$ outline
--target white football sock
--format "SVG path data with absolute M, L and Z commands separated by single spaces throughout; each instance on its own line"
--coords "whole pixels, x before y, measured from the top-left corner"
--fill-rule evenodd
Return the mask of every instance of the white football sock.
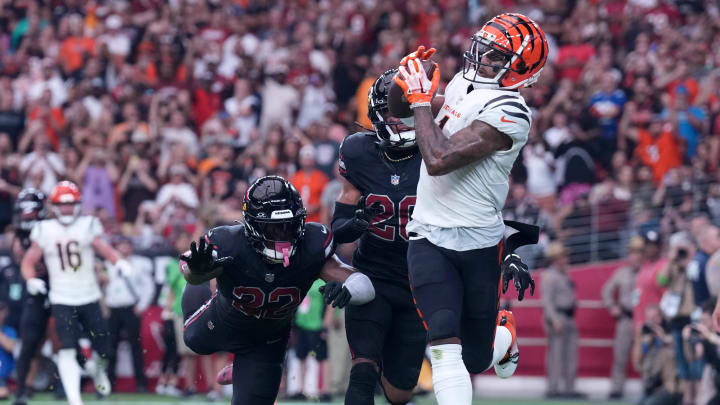
M 80 383 L 81 381 L 81 369 L 76 359 L 76 349 L 61 349 L 58 353 L 58 369 L 68 402 L 71 405 L 83 405 L 81 397 Z
M 473 392 L 469 372 L 468 372 L 462 359 L 462 347 L 458 344 L 445 344 L 430 347 L 431 359 L 433 388 L 439 405 L 471 405 Z

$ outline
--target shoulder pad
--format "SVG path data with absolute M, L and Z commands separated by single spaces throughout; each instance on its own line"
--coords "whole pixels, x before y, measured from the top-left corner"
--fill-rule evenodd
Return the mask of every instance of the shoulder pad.
M 373 133 L 367 132 L 357 132 L 346 137 L 340 145 L 339 154 L 339 171 L 342 176 L 350 180 L 352 176 L 353 169 L 358 165 L 357 161 L 361 160 L 364 155 L 374 150 L 375 146 L 376 138 Z
M 305 227 L 305 247 L 310 250 L 313 254 L 322 252 L 321 256 L 326 260 L 334 254 L 335 244 L 332 232 L 329 228 L 322 224 L 313 222 L 308 222 Z
M 204 237 L 207 242 L 216 245 L 227 243 L 230 238 L 237 238 L 239 233 L 240 234 L 244 235 L 244 229 L 243 225 L 229 225 L 219 226 L 208 230 Z

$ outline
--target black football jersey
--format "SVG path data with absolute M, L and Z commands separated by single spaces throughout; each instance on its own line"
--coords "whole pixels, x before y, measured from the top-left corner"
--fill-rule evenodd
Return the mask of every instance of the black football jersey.
M 407 257 L 408 237 L 406 228 L 415 205 L 417 187 L 422 156 L 417 152 L 411 158 L 395 162 L 383 156 L 383 151 L 376 143 L 377 139 L 373 133 L 356 133 L 345 138 L 340 148 L 340 173 L 366 197 L 366 205 L 370 206 L 377 201 L 382 207 L 384 211 L 374 218 L 369 229 L 361 236 L 351 264 L 367 275 L 372 277 L 408 283 Z
M 242 225 L 223 226 L 212 229 L 206 235 L 207 239 L 214 247 L 219 257 L 233 257 L 232 261 L 224 265 L 223 273 L 217 278 L 218 300 L 218 317 L 226 322 L 229 327 L 240 329 L 260 335 L 271 335 L 288 327 L 295 314 L 297 308 L 320 273 L 325 263 L 334 254 L 334 243 L 331 232 L 326 226 L 316 223 L 306 223 L 304 236 L 299 243 L 296 251 L 290 259 L 290 266 L 284 267 L 282 263 L 270 263 L 253 249 Z

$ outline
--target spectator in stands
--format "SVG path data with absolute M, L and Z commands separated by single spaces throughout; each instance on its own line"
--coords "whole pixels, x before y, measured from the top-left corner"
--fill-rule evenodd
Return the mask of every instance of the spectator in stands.
M 720 358 L 719 354 L 720 344 L 720 336 L 717 328 L 713 325 L 712 314 L 714 303 L 711 300 L 702 307 L 702 313 L 698 322 L 689 325 L 682 331 L 686 342 L 686 349 L 689 353 L 697 358 L 701 358 L 709 366 L 710 372 L 710 386 L 708 392 L 710 398 L 702 398 L 698 395 L 698 403 L 702 403 L 708 405 L 716 405 L 720 404 Z
M 577 371 L 578 330 L 575 322 L 576 300 L 574 284 L 567 273 L 569 266 L 568 250 L 560 243 L 555 241 L 547 247 L 546 256 L 551 263 L 542 276 L 541 288 L 543 303 L 543 312 L 545 320 L 545 328 L 548 339 L 546 366 L 548 381 L 548 387 L 546 393 L 546 398 L 581 398 L 585 396 L 575 391 L 575 382 Z
M 116 248 L 120 254 L 130 262 L 134 270 L 132 276 L 124 275 L 114 266 L 106 262 L 107 273 L 105 283 L 105 302 L 110 311 L 108 322 L 111 352 L 109 356 L 108 367 L 108 376 L 112 384 L 116 385 L 115 372 L 117 357 L 117 349 L 121 339 L 127 340 L 131 348 L 132 362 L 136 388 L 136 392 L 147 392 L 147 379 L 144 368 L 143 351 L 140 340 L 141 318 L 155 296 L 155 285 L 151 277 L 152 265 L 149 259 L 134 255 L 134 249 L 131 239 L 124 237 L 117 237 L 115 243 Z
M 314 396 L 315 392 L 301 392 L 306 385 L 306 378 L 316 382 L 318 380 L 308 374 L 309 369 L 307 359 L 312 355 L 316 360 L 323 376 L 322 383 L 318 385 L 317 396 L 320 402 L 330 402 L 328 373 L 326 372 L 328 355 L 327 335 L 323 330 L 323 321 L 326 308 L 322 295 L 318 290 L 325 283 L 321 280 L 316 280 L 296 312 L 293 334 L 295 354 L 301 363 L 298 379 L 300 383 L 301 391 L 291 395 L 288 399 L 297 400 L 305 400 L 309 394 Z
M 640 161 L 652 169 L 654 181 L 657 183 L 661 182 L 668 171 L 681 165 L 682 161 L 682 157 L 677 138 L 672 131 L 672 127 L 665 117 L 655 114 L 651 119 L 647 129 L 642 128 L 638 128 L 634 131 L 627 134 L 636 144 L 635 154 Z
M 636 301 L 633 311 L 633 329 L 637 332 L 641 328 L 645 321 L 646 307 L 653 305 L 658 305 L 665 290 L 657 283 L 657 278 L 659 271 L 667 264 L 668 259 L 661 257 L 662 239 L 658 231 L 654 230 L 648 230 L 643 234 L 644 242 L 644 262 L 637 275 L 634 294 Z
M 667 331 L 662 319 L 662 315 L 658 306 L 653 304 L 645 307 L 644 322 L 638 330 L 633 353 L 633 358 L 637 369 L 641 370 L 643 386 L 643 397 L 638 405 L 677 404 L 679 400 L 678 396 L 675 394 L 677 390 L 675 360 L 675 356 L 672 344 L 673 338 Z
M 613 363 L 612 367 L 610 399 L 617 399 L 622 398 L 626 379 L 626 370 L 631 351 L 634 334 L 632 324 L 633 293 L 635 289 L 635 281 L 643 261 L 644 242 L 642 237 L 637 236 L 631 239 L 628 248 L 627 265 L 617 269 L 603 287 L 602 292 L 603 305 L 609 310 L 612 317 L 616 320 L 613 350 Z
M 310 145 L 306 145 L 301 148 L 299 154 L 300 169 L 295 175 L 290 178 L 290 182 L 298 189 L 308 214 L 307 219 L 308 222 L 321 222 L 322 218 L 320 217 L 321 201 L 322 192 L 329 180 L 323 172 L 316 168 L 316 151 L 314 146 Z
M 9 396 L 8 384 L 8 380 L 14 369 L 14 359 L 13 354 L 18 341 L 18 335 L 16 329 L 4 323 L 9 314 L 8 303 L 4 300 L 8 297 L 2 297 L 0 303 L 0 400 L 7 400 Z
M 716 252 L 720 250 L 720 229 L 712 225 L 707 225 L 696 231 L 696 243 L 697 247 L 696 252 L 688 270 L 688 276 L 692 282 L 695 306 L 702 307 L 711 297 L 707 280 L 708 262 L 711 256 Z
M 660 308 L 668 324 L 670 332 L 673 337 L 677 371 L 684 404 L 694 403 L 700 378 L 702 373 L 703 363 L 687 355 L 684 345 L 683 328 L 690 324 L 692 314 L 696 308 L 693 296 L 693 289 L 688 274 L 690 270 L 688 266 L 694 255 L 695 248 L 689 239 L 682 232 L 671 236 L 669 244 L 670 252 L 666 263 L 658 272 L 657 281 L 660 286 L 667 289 L 664 293 L 660 302 Z

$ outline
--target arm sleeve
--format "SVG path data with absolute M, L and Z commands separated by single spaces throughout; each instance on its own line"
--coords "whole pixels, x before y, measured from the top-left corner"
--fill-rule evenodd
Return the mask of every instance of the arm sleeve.
M 355 219 L 355 213 L 356 207 L 352 205 L 336 202 L 331 224 L 333 232 L 338 244 L 350 243 L 361 237 L 364 231 L 356 226 Z

